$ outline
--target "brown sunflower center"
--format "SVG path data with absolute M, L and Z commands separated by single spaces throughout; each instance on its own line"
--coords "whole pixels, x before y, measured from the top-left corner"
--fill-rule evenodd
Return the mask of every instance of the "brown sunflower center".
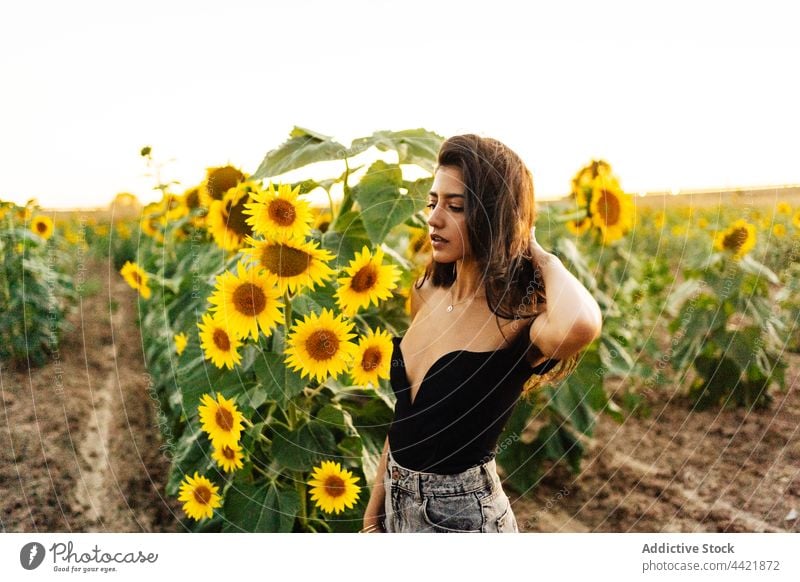
M 227 228 L 241 238 L 253 234 L 252 227 L 246 222 L 247 216 L 244 214 L 245 206 L 250 200 L 249 195 L 244 195 L 237 201 L 229 200 L 226 205 L 224 213 L 225 224 Z
M 136 283 L 137 285 L 141 285 L 142 281 L 141 277 L 138 272 L 134 271 L 131 274 L 131 275 L 133 279 Z
M 268 244 L 263 247 L 261 251 L 261 263 L 264 268 L 280 277 L 291 277 L 300 275 L 306 272 L 310 267 L 312 260 L 311 255 L 299 249 L 280 244 Z
M 345 483 L 343 479 L 336 475 L 331 475 L 326 478 L 324 485 L 324 488 L 327 495 L 335 498 L 344 495 L 345 491 Z
M 194 488 L 193 494 L 196 502 L 202 505 L 206 505 L 210 502 L 212 493 L 210 489 L 203 485 L 199 485 Z
M 598 202 L 598 212 L 601 216 L 605 225 L 608 226 L 612 226 L 617 225 L 620 219 L 621 213 L 620 203 L 618 198 L 613 192 L 606 190 L 602 190 L 600 194 L 600 198 Z
M 329 330 L 322 329 L 311 333 L 305 343 L 306 350 L 312 358 L 318 361 L 327 360 L 331 358 L 338 352 L 339 346 L 339 340 L 335 333 Z
M 219 407 L 215 414 L 215 421 L 218 427 L 224 431 L 228 431 L 232 430 L 234 422 L 233 416 L 231 412 L 225 408 Z
M 237 287 L 233 295 L 233 300 L 236 307 L 239 312 L 247 316 L 255 316 L 263 312 L 266 306 L 266 297 L 262 289 L 258 286 L 251 283 L 243 283 Z
M 213 341 L 217 348 L 221 350 L 226 352 L 230 350 L 231 347 L 229 335 L 223 330 L 218 328 L 213 331 Z
M 739 250 L 748 238 L 748 234 L 747 229 L 740 227 L 736 227 L 735 229 L 725 235 L 723 242 L 723 247 L 735 252 Z
M 280 226 L 284 227 L 291 226 L 296 221 L 296 211 L 294 206 L 290 201 L 279 199 L 275 199 L 270 202 L 268 208 L 268 213 L 271 220 Z
M 361 366 L 365 371 L 371 371 L 377 369 L 381 362 L 382 357 L 379 349 L 375 347 L 371 347 L 366 349 L 362 357 Z
M 43 221 L 39 221 L 36 225 L 36 228 L 39 233 L 45 233 L 47 230 L 47 226 Z
M 207 182 L 207 190 L 210 197 L 215 200 L 221 200 L 226 192 L 240 182 L 244 180 L 244 175 L 238 170 L 229 165 L 225 167 L 214 169 L 209 175 Z
M 200 204 L 200 197 L 198 188 L 194 188 L 188 192 L 186 196 L 186 204 L 189 209 L 199 208 Z
M 229 460 L 235 460 L 235 451 L 227 445 L 223 446 L 223 447 L 221 452 L 224 457 Z
M 361 268 L 353 277 L 351 283 L 351 288 L 357 292 L 364 292 L 373 288 L 378 279 L 378 275 L 374 265 L 370 263 Z

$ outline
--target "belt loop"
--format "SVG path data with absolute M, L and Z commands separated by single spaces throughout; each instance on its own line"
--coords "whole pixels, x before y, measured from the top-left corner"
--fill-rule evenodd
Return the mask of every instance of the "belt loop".
M 490 490 L 494 490 L 495 486 L 495 478 L 489 468 L 489 464 L 491 463 L 491 458 L 490 460 L 480 465 L 481 471 L 485 478 L 485 484 L 489 486 Z

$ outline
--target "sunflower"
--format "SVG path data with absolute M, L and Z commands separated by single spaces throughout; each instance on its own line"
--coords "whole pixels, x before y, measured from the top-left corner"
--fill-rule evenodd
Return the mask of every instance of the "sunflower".
M 31 223 L 31 230 L 45 240 L 48 240 L 52 235 L 54 231 L 54 225 L 52 219 L 46 216 L 36 216 Z
M 232 444 L 225 444 L 220 447 L 215 447 L 213 452 L 212 457 L 225 472 L 232 472 L 243 467 L 243 455 L 241 446 L 236 443 Z
M 776 207 L 777 213 L 782 214 L 790 215 L 792 212 L 792 208 L 790 204 L 785 201 L 780 201 Z
M 311 499 L 316 502 L 317 507 L 328 513 L 340 513 L 346 508 L 352 508 L 358 499 L 361 488 L 356 484 L 358 477 L 353 475 L 349 470 L 343 470 L 338 462 L 323 461 L 319 467 L 315 467 L 308 482 L 310 486 Z
M 196 186 L 186 190 L 182 196 L 183 203 L 190 212 L 202 206 L 201 187 Z
M 204 517 L 209 518 L 213 516 L 213 510 L 221 505 L 220 501 L 221 497 L 218 493 L 218 487 L 212 484 L 210 480 L 203 476 L 199 476 L 196 471 L 193 477 L 186 475 L 180 487 L 179 500 L 184 502 L 183 509 L 187 516 L 198 521 Z
M 233 398 L 227 400 L 218 392 L 216 401 L 210 394 L 204 394 L 201 399 L 201 405 L 197 408 L 203 431 L 208 434 L 212 444 L 215 448 L 220 448 L 224 445 L 237 446 L 241 436 L 243 416 L 238 410 Z
M 181 333 L 174 335 L 174 339 L 176 350 L 177 355 L 180 356 L 185 349 L 188 343 L 188 339 L 185 333 L 181 332 Z
M 330 226 L 332 219 L 332 213 L 328 210 L 318 210 L 315 215 L 313 223 L 313 227 L 323 233 L 327 232 Z
M 252 226 L 253 231 L 270 238 L 282 238 L 303 241 L 310 230 L 310 224 L 313 218 L 308 201 L 298 197 L 300 189 L 299 185 L 293 190 L 287 184 L 279 184 L 277 192 L 270 182 L 268 189 L 253 193 L 250 198 L 255 202 L 247 204 L 244 213 L 249 215 L 246 222 Z
M 592 224 L 592 220 L 588 216 L 578 220 L 571 220 L 566 222 L 566 226 L 569 231 L 576 235 L 580 235 L 589 230 Z
M 697 221 L 697 224 L 699 228 L 704 229 L 708 227 L 708 220 L 704 217 L 699 217 Z
M 293 326 L 288 339 L 288 346 L 285 351 L 287 364 L 295 370 L 300 370 L 302 377 L 308 376 L 322 382 L 328 374 L 335 377 L 347 368 L 358 347 L 349 340 L 357 336 L 351 332 L 354 323 L 345 321 L 341 316 L 335 316 L 328 308 L 323 308 L 321 314 L 312 313 L 304 317 L 303 321 Z
M 391 297 L 391 290 L 397 287 L 397 283 L 401 274 L 395 265 L 382 265 L 384 254 L 381 248 L 376 249 L 375 255 L 372 256 L 367 246 L 364 246 L 360 254 L 356 252 L 355 258 L 345 270 L 348 276 L 338 279 L 339 285 L 336 295 L 341 311 L 347 315 L 353 315 L 362 307 L 367 308 L 371 302 L 377 305 L 381 299 L 387 299 Z
M 794 227 L 800 229 L 800 210 L 799 210 L 792 214 L 792 223 Z
M 183 197 L 173 194 L 165 194 L 161 202 L 162 213 L 161 222 L 164 226 L 168 226 L 172 222 L 187 215 L 189 211 L 188 207 L 184 203 Z
M 200 189 L 201 202 L 203 206 L 210 207 L 213 201 L 218 201 L 222 200 L 227 191 L 246 179 L 246 176 L 239 170 L 232 166 L 228 165 L 223 167 L 207 169 L 207 176 Z
M 737 260 L 742 258 L 746 254 L 755 246 L 756 230 L 754 226 L 748 223 L 743 219 L 738 219 L 726 230 L 719 233 L 715 236 L 714 247 L 720 251 L 727 251 L 733 253 L 733 258 Z
M 277 239 L 257 240 L 250 238 L 247 241 L 250 246 L 242 250 L 262 268 L 276 277 L 278 287 L 282 293 L 288 290 L 295 292 L 305 287 L 313 290 L 314 286 L 331 277 L 335 273 L 325 262 L 333 259 L 333 255 L 326 250 L 318 248 L 316 241 L 301 242 L 284 239 Z
M 219 369 L 226 365 L 230 370 L 242 360 L 238 350 L 242 343 L 233 333 L 229 333 L 229 328 L 221 317 L 217 315 L 213 317 L 208 314 L 204 314 L 202 323 L 198 323 L 200 341 L 206 357 L 212 361 Z
M 131 236 L 131 232 L 129 227 L 126 223 L 122 222 L 116 222 L 113 226 L 115 232 L 118 238 L 122 240 L 128 240 Z
M 140 228 L 143 233 L 154 240 L 163 243 L 164 239 L 163 233 L 161 229 L 162 225 L 161 216 L 161 209 L 158 203 L 150 203 L 145 208 L 140 223 Z
M 780 223 L 776 223 L 772 228 L 772 231 L 775 236 L 781 238 L 786 236 L 786 228 L 784 224 Z
M 613 242 L 621 238 L 632 228 L 634 221 L 634 206 L 630 195 L 624 193 L 615 178 L 601 174 L 594 180 L 590 205 L 590 213 L 593 225 L 598 227 L 604 244 Z
M 127 261 L 120 270 L 120 273 L 131 287 L 139 291 L 140 295 L 145 299 L 149 299 L 151 295 L 151 291 L 148 285 L 149 276 L 138 264 Z
M 390 379 L 391 358 L 393 350 L 392 336 L 388 332 L 381 330 L 374 332 L 370 329 L 367 335 L 359 339 L 359 343 L 355 352 L 352 373 L 353 380 L 357 385 L 364 386 L 371 384 L 378 387 L 379 378 Z
M 245 238 L 253 234 L 252 229 L 246 221 L 245 206 L 249 203 L 251 194 L 257 191 L 255 184 L 247 182 L 234 187 L 227 191 L 222 200 L 215 200 L 211 203 L 207 219 L 208 227 L 218 246 L 226 250 L 233 251 L 238 250 Z
M 218 313 L 228 324 L 230 329 L 240 338 L 257 338 L 259 328 L 269 337 L 272 328 L 281 322 L 283 317 L 279 308 L 284 306 L 279 300 L 281 295 L 275 284 L 274 275 L 259 273 L 256 269 L 246 270 L 241 262 L 237 266 L 237 274 L 227 271 L 217 278 L 216 288 L 208 301 L 214 306 L 210 309 Z
M 418 229 L 413 229 L 405 255 L 410 260 L 419 260 L 421 255 L 424 256 L 430 253 L 432 249 L 431 245 L 429 232 L 425 229 Z

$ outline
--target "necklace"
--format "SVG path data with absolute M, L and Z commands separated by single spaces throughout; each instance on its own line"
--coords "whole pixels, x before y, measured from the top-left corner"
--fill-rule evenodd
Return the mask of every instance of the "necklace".
M 447 306 L 446 311 L 448 312 L 452 312 L 455 305 L 457 305 L 466 301 L 475 299 L 477 296 L 477 294 L 473 294 L 473 296 L 463 299 L 457 302 L 451 303 Z M 450 290 L 450 295 L 452 299 L 452 287 Z

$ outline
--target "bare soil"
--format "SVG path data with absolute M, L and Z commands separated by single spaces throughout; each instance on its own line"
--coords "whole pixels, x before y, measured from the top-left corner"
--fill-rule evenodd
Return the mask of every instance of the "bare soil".
M 159 451 L 161 443 L 156 416 L 156 404 L 150 399 L 137 318 L 136 294 L 107 262 L 91 261 L 74 266 L 76 285 L 84 277 L 85 295 L 70 318 L 72 330 L 67 332 L 49 364 L 41 368 L 21 371 L 0 370 L 0 532 L 161 532 L 179 530 L 180 503 L 164 497 L 163 490 L 169 464 Z
M 772 407 L 764 410 L 691 411 L 691 404 L 684 395 L 655 391 L 646 394 L 652 414 L 647 418 L 629 417 L 621 426 L 605 415 L 601 417 L 594 435 L 587 443 L 587 452 L 577 476 L 560 464 L 548 467 L 538 486 L 524 495 L 507 490 L 522 532 L 800 532 L 800 387 L 798 383 L 800 355 L 786 354 L 791 366 L 787 371 L 787 392 L 775 392 Z

